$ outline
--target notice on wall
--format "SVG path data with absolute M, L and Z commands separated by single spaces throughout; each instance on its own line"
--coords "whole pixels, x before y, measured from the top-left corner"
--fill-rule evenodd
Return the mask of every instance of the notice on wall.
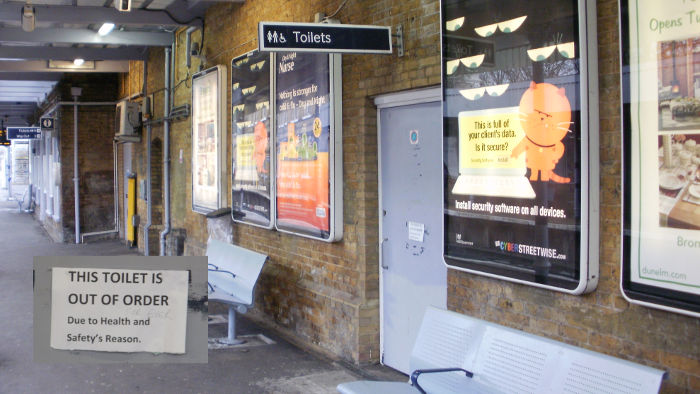
M 277 86 L 276 93 L 277 132 L 276 137 L 277 161 L 277 228 L 301 233 L 318 238 L 329 238 L 331 225 L 330 182 L 331 115 L 330 66 L 329 56 L 325 54 L 303 53 L 292 52 L 278 55 L 276 63 Z
M 15 185 L 28 185 L 30 182 L 29 143 L 14 143 L 12 146 L 12 175 L 11 182 Z
M 53 267 L 52 272 L 51 303 L 51 325 L 50 346 L 55 349 L 113 352 L 143 352 L 185 354 L 188 289 L 188 271 L 111 269 L 97 268 L 75 268 Z
M 270 228 L 272 227 L 272 210 L 271 205 L 272 185 L 271 180 L 274 175 L 272 165 L 270 144 L 272 123 L 270 109 L 271 55 L 267 53 L 253 52 L 232 60 L 231 68 L 232 72 L 232 167 L 232 212 L 234 220 Z
M 192 208 L 195 212 L 206 213 L 221 207 L 222 174 L 225 170 L 222 165 L 222 154 L 225 138 L 221 131 L 223 126 L 221 105 L 223 88 L 220 81 L 225 73 L 225 68 L 217 66 L 194 75 L 192 81 L 192 199 Z
M 625 156 L 623 254 L 622 286 L 626 296 L 633 301 L 700 316 L 700 160 L 700 2 L 685 0 L 671 0 L 667 2 L 622 1 L 623 52 L 628 55 L 622 60 L 631 72 L 623 75 L 625 106 L 624 126 Z
M 580 37 L 585 24 L 581 24 L 576 1 L 535 1 L 497 0 L 489 9 L 470 1 L 442 2 L 444 86 L 443 122 L 445 181 L 444 257 L 448 267 L 576 294 L 593 290 L 597 273 L 588 272 L 589 261 L 597 262 L 597 246 L 591 246 L 584 226 L 594 222 L 586 203 L 589 191 L 597 195 L 598 191 L 589 187 L 588 168 L 581 168 L 594 148 L 582 149 L 592 143 L 587 126 L 587 93 L 581 86 L 586 77 L 587 66 Z M 493 10 L 509 10 L 494 14 Z M 476 42 L 489 44 L 470 45 Z

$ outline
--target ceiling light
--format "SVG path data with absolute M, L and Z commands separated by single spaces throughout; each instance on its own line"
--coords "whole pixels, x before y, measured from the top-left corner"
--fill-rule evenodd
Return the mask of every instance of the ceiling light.
M 557 44 L 557 49 L 562 56 L 566 58 L 571 59 L 575 57 L 575 43 L 573 42 L 569 42 L 567 43 Z
M 484 86 L 479 88 L 467 89 L 459 90 L 460 94 L 465 98 L 472 101 L 475 100 L 479 99 L 484 96 L 485 90 Z
M 481 55 L 469 56 L 471 57 L 466 57 L 459 59 L 463 65 L 469 68 L 475 68 L 479 67 L 482 63 L 485 57 L 485 54 L 479 54 Z
M 531 60 L 537 62 L 542 61 L 549 57 L 553 53 L 556 48 L 556 45 L 549 46 L 527 50 L 528 55 Z
M 494 34 L 498 26 L 497 22 L 496 24 L 492 24 L 474 28 L 475 31 L 479 36 L 484 37 L 488 37 Z
M 516 31 L 520 27 L 527 17 L 528 16 L 522 16 L 520 17 L 501 22 L 498 23 L 498 27 L 502 32 L 506 33 L 510 33 Z
M 21 17 L 21 25 L 23 30 L 27 32 L 33 31 L 35 27 L 35 11 L 32 6 L 27 4 L 23 6 Z
M 80 66 L 85 62 L 84 59 L 80 58 L 76 58 L 75 60 L 74 58 L 73 64 L 76 66 Z
M 114 28 L 115 26 L 114 24 L 109 22 L 104 22 L 100 28 L 99 27 L 98 34 L 101 36 L 105 36 L 111 32 Z
M 465 18 L 466 17 L 460 17 L 446 22 L 446 29 L 449 31 L 455 31 L 459 29 L 463 26 Z

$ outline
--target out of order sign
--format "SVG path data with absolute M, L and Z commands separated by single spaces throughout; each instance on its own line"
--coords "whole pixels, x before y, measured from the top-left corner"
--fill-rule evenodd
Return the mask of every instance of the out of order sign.
M 54 267 L 52 276 L 51 327 L 50 346 L 55 349 L 118 352 L 144 352 L 185 354 L 188 278 L 188 271 L 158 270 L 139 270 Z

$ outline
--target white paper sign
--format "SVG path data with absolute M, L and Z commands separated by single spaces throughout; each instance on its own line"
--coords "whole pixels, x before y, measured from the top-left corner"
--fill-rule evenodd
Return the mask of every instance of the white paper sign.
M 188 282 L 188 272 L 167 270 L 138 270 L 54 267 L 52 271 L 51 347 L 56 349 L 119 352 L 185 353 Z
M 409 240 L 420 242 L 424 242 L 424 237 L 425 227 L 423 223 L 411 222 L 410 220 L 408 223 L 408 236 Z

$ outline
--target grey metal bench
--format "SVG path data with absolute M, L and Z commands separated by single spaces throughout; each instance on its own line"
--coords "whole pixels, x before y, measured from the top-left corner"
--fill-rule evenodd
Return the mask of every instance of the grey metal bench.
M 210 239 L 207 245 L 208 267 L 208 300 L 228 304 L 228 337 L 220 339 L 219 342 L 230 344 L 239 344 L 245 342 L 236 338 L 236 312 L 244 313 L 254 305 L 254 290 L 261 271 L 267 259 L 267 256 L 241 247 L 216 240 Z
M 666 372 L 624 360 L 456 313 L 431 307 L 427 309 L 409 362 L 412 372 L 409 383 L 361 381 L 342 383 L 336 388 L 342 394 L 376 393 L 388 394 L 399 393 L 552 393 L 575 392 L 610 393 L 657 393 Z

